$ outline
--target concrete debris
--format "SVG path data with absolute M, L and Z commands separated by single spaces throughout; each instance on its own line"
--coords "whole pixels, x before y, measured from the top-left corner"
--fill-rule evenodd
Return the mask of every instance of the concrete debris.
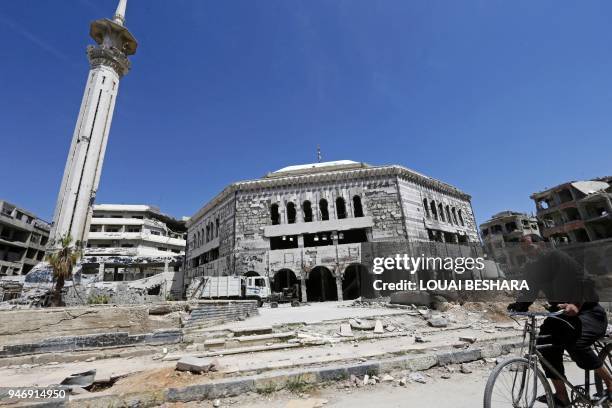
M 353 337 L 353 334 L 351 329 L 351 325 L 347 323 L 340 325 L 340 336 L 345 337 Z
M 364 385 L 368 385 L 369 383 L 370 377 L 368 374 L 364 375 L 363 384 Z
M 463 336 L 458 338 L 460 339 L 458 340 L 463 341 L 472 344 L 476 342 L 477 340 L 477 338 L 472 336 Z
M 219 399 L 215 399 L 213 402 L 213 407 L 217 408 L 221 406 L 221 403 Z
M 70 387 L 74 386 L 76 387 L 85 388 L 91 386 L 94 382 L 96 373 L 95 369 L 89 371 L 73 374 L 61 381 L 60 385 L 65 385 Z
M 402 377 L 399 381 L 399 385 L 402 386 L 406 386 L 407 382 L 407 378 L 406 377 Z
M 460 367 L 460 372 L 464 374 L 468 374 L 472 373 L 472 370 L 465 364 L 461 364 Z
M 381 381 L 384 382 L 389 382 L 394 381 L 394 377 L 388 374 L 386 374 L 382 377 Z
M 215 359 L 210 359 L 200 358 L 192 356 L 184 356 L 177 362 L 176 367 L 176 371 L 187 371 L 199 374 L 204 373 L 211 371 L 216 371 L 218 367 L 218 363 Z
M 374 328 L 374 333 L 379 334 L 383 334 L 384 332 L 384 330 L 382 322 L 380 320 L 376 320 Z
M 428 321 L 429 326 L 436 328 L 443 328 L 448 326 L 449 322 L 445 317 L 431 317 Z
M 415 335 L 415 343 L 424 343 L 428 341 L 422 337 L 423 336 Z
M 432 304 L 433 308 L 437 310 L 442 312 L 446 312 L 449 308 L 450 309 L 451 305 L 443 296 L 437 295 L 432 297 Z
M 411 382 L 415 382 L 425 384 L 427 381 L 424 375 L 418 372 L 412 372 L 414 373 L 410 373 L 408 377 Z
M 449 374 L 442 374 L 441 377 L 443 379 L 450 379 L 451 377 L 451 375 Z
M 354 319 L 349 319 L 349 323 L 351 328 L 353 329 L 360 330 L 370 330 L 375 329 L 375 324 L 374 322 L 370 320 Z
M 396 331 L 396 327 L 392 325 L 388 325 L 385 329 L 390 332 Z

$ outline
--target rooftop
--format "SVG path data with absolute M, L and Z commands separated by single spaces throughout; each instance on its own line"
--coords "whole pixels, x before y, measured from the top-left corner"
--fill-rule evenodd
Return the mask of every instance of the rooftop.
M 335 171 L 359 168 L 372 167 L 364 162 L 357 162 L 350 160 L 339 160 L 337 161 L 322 162 L 288 166 L 267 174 L 264 178 L 278 177 L 291 175 L 306 174 Z

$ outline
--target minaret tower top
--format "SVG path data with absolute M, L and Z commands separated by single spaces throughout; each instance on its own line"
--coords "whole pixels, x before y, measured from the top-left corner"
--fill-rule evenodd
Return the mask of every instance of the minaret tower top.
M 92 67 L 95 67 L 94 63 L 98 61 L 96 55 L 92 55 L 92 50 L 98 50 L 98 53 L 104 53 L 106 58 L 112 57 L 113 61 L 111 65 L 121 77 L 130 70 L 130 63 L 126 56 L 135 54 L 137 47 L 137 41 L 125 26 L 125 17 L 127 0 L 119 0 L 117 8 L 112 20 L 108 19 L 100 19 L 92 22 L 90 28 L 90 35 L 100 47 L 91 47 L 89 51 Z

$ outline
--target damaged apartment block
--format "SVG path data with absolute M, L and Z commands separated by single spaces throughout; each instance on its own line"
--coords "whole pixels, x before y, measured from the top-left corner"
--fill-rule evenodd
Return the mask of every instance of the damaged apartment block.
M 373 256 L 392 256 L 412 250 L 418 256 L 440 250 L 437 254 L 444 254 L 452 248 L 464 256 L 480 244 L 470 201 L 470 196 L 454 187 L 400 166 L 375 166 L 347 160 L 285 167 L 258 179 L 231 184 L 198 211 L 187 223 L 188 231 L 185 284 L 194 286 L 206 276 L 261 276 L 269 278 L 274 293 L 297 286 L 302 301 L 318 301 L 352 299 L 361 296 L 371 276 L 370 266 Z
M 525 255 L 518 245 L 522 236 L 533 234 L 540 236 L 540 228 L 536 217 L 523 213 L 511 211 L 503 211 L 495 215 L 489 220 L 480 225 L 480 230 L 485 246 L 486 252 L 492 256 L 500 265 L 505 272 L 507 276 L 513 276 L 518 273 L 527 260 Z
M 50 228 L 49 224 L 27 211 L 5 201 L 0 201 L 0 276 L 25 275 L 38 263 L 44 259 L 46 247 L 49 237 Z
M 181 295 L 182 279 L 181 273 L 184 256 L 186 227 L 184 221 L 175 219 L 160 212 L 158 208 L 146 205 L 99 204 L 93 206 L 93 216 L 91 220 L 87 243 L 81 263 L 82 267 L 82 274 L 85 279 L 92 278 L 98 282 L 130 282 L 129 286 L 137 287 L 148 291 L 148 295 L 158 295 L 162 285 L 171 282 L 173 296 L 177 297 Z M 97 283 L 96 286 L 104 286 Z
M 559 244 L 590 242 L 612 238 L 612 176 L 585 181 L 578 181 L 565 183 L 541 192 L 532 194 L 531 198 L 536 202 L 537 216 L 543 226 L 543 236 Z

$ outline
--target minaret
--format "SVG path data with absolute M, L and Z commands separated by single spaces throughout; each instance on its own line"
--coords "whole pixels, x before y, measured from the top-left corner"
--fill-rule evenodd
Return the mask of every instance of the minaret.
M 91 22 L 90 35 L 98 45 L 87 47 L 87 53 L 90 64 L 90 69 L 66 164 L 55 210 L 50 238 L 50 248 L 57 248 L 62 237 L 68 234 L 73 238 L 73 244 L 81 245 L 85 243 L 101 172 L 120 79 L 130 68 L 130 62 L 127 57 L 135 53 L 137 46 L 136 40 L 124 25 L 127 0 L 120 0 L 113 19 L 101 19 Z

